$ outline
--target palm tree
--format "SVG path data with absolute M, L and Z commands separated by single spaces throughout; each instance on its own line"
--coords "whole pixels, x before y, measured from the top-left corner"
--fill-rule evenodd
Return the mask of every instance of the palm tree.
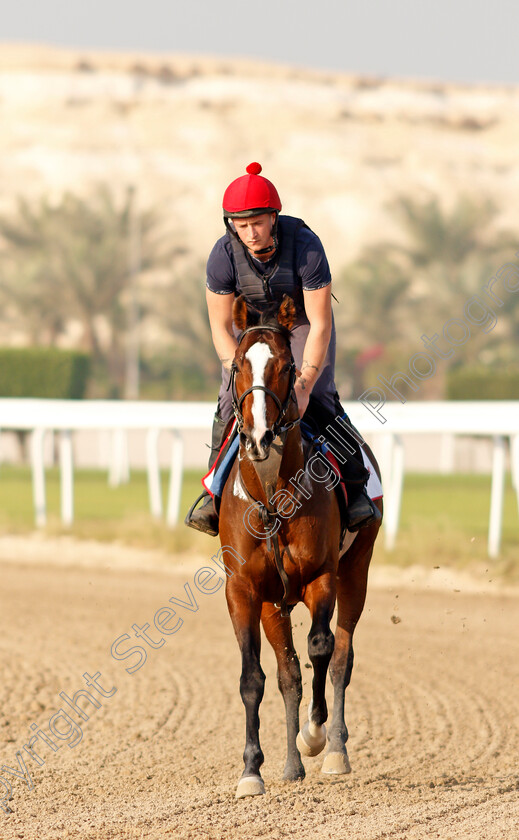
M 0 291 L 9 310 L 25 328 L 33 340 L 54 344 L 72 322 L 79 323 L 82 332 L 81 345 L 92 355 L 95 365 L 107 369 L 116 393 L 121 391 L 124 378 L 124 344 L 128 329 L 128 313 L 137 272 L 144 273 L 168 264 L 181 250 L 166 239 L 159 213 L 154 210 L 136 211 L 134 191 L 129 188 L 120 202 L 106 186 L 99 186 L 88 199 L 66 192 L 56 204 L 45 198 L 34 204 L 20 197 L 14 216 L 0 218 Z M 139 266 L 130 257 L 130 239 L 132 228 L 139 231 Z
M 475 199 L 462 194 L 450 211 L 443 208 L 436 196 L 423 203 L 402 195 L 390 205 L 391 212 L 397 216 L 409 242 L 401 249 L 414 267 L 419 268 L 438 263 L 449 273 L 464 262 L 475 252 L 488 254 L 495 252 L 495 236 L 491 236 L 490 231 L 498 212 L 496 204 L 489 198 Z
M 445 322 L 452 318 L 463 317 L 464 306 L 473 296 L 478 294 L 501 262 L 517 249 L 515 236 L 509 231 L 496 231 L 497 206 L 490 200 L 461 196 L 451 210 L 443 209 L 437 197 L 423 203 L 403 195 L 390 205 L 389 210 L 401 222 L 406 244 L 383 242 L 365 250 L 359 259 L 345 270 L 339 281 L 338 297 L 347 299 L 340 321 L 339 340 L 365 352 L 382 342 L 397 371 L 400 358 L 404 364 L 411 354 L 423 349 L 420 345 L 420 335 L 440 330 Z M 457 350 L 456 361 L 476 361 L 483 350 L 488 353 L 498 343 L 503 341 L 503 325 L 493 333 L 474 329 L 471 341 Z M 510 339 L 514 333 L 513 300 L 503 314 Z
M 198 270 L 192 269 L 179 276 L 173 277 L 171 284 L 164 288 L 161 294 L 155 294 L 154 308 L 158 315 L 160 310 L 161 320 L 172 340 L 172 348 L 170 356 L 170 379 L 174 384 L 173 398 L 183 398 L 189 396 L 209 398 L 217 391 L 220 384 L 221 364 L 213 347 L 205 297 L 204 271 L 201 265 Z

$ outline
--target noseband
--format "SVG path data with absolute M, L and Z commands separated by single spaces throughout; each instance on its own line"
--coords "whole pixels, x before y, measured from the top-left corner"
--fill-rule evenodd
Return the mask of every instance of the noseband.
M 239 397 L 237 396 L 235 379 L 238 370 L 235 361 L 232 361 L 230 383 L 233 409 L 238 425 L 239 432 L 243 429 L 244 421 L 242 410 L 243 399 L 255 390 L 261 390 L 273 399 L 278 409 L 278 416 L 270 429 L 275 437 L 299 424 L 300 418 L 283 425 L 284 420 L 293 392 L 296 376 L 295 363 L 291 352 L 290 380 L 286 400 L 282 403 L 272 390 L 262 385 L 254 385 L 248 389 Z M 238 342 L 238 346 L 247 334 L 254 331 L 271 331 L 276 332 L 286 337 L 285 330 L 275 326 L 252 326 L 243 331 Z

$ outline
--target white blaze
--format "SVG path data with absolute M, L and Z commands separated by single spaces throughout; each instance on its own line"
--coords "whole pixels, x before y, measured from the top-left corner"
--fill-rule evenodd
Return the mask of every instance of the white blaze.
M 268 345 L 264 343 L 256 342 L 248 351 L 244 356 L 249 360 L 252 369 L 253 385 L 265 385 L 264 378 L 266 365 L 269 358 L 272 358 L 273 355 Z M 262 390 L 257 390 L 252 392 L 253 400 L 252 414 L 254 423 L 253 436 L 257 446 L 259 446 L 261 440 L 267 429 L 266 418 L 266 407 L 265 392 Z

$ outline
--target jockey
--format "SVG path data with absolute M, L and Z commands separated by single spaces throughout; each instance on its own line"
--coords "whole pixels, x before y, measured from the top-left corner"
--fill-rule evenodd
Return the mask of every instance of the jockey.
M 311 422 L 318 435 L 324 432 L 325 421 L 345 416 L 334 384 L 335 330 L 331 302 L 331 277 L 328 263 L 321 241 L 300 219 L 280 214 L 282 204 L 275 186 L 261 174 L 262 166 L 252 162 L 246 169 L 247 174 L 236 179 L 226 189 L 223 199 L 224 222 L 228 232 L 216 242 L 207 262 L 206 297 L 213 342 L 222 364 L 222 381 L 214 420 L 209 468 L 213 465 L 226 436 L 233 413 L 229 386 L 230 370 L 237 345 L 238 332 L 232 322 L 232 309 L 235 296 L 243 294 L 248 302 L 261 310 L 274 300 L 282 300 L 284 294 L 290 295 L 296 306 L 296 320 L 291 333 L 291 350 L 300 375 L 296 379 L 295 390 L 300 416 Z M 357 453 L 358 462 L 347 461 L 357 477 L 355 491 L 349 489 L 348 530 L 355 531 L 379 518 L 377 510 L 363 489 L 366 477 L 361 456 Z M 210 495 L 205 492 L 203 504 L 196 510 L 191 509 L 184 522 L 191 527 L 215 536 L 218 532 L 218 518 Z M 359 469 L 363 480 L 358 481 Z

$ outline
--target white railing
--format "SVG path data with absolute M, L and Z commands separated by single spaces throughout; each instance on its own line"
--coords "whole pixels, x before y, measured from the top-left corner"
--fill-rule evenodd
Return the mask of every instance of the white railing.
M 112 431 L 112 441 L 109 474 L 110 485 L 118 484 L 128 470 L 124 433 L 129 430 L 146 430 L 146 454 L 150 511 L 155 518 L 163 517 L 163 508 L 158 453 L 158 435 L 161 430 L 169 430 L 172 436 L 169 489 L 166 516 L 167 525 L 174 526 L 178 523 L 183 467 L 183 443 L 179 432 L 184 429 L 210 429 L 215 408 L 213 404 L 203 403 L 109 401 L 78 401 L 0 398 L 0 428 L 31 431 L 31 458 L 35 522 L 38 527 L 45 526 L 47 517 L 46 507 L 44 452 L 44 441 L 47 431 L 57 432 L 59 437 L 60 482 L 61 486 L 61 517 L 64 524 L 72 525 L 74 514 L 72 435 L 74 431 L 85 430 Z
M 163 517 L 163 508 L 158 455 L 158 438 L 160 430 L 168 430 L 172 436 L 169 488 L 166 515 L 168 525 L 173 526 L 178 523 L 183 466 L 182 430 L 210 430 L 215 407 L 213 403 L 102 401 L 72 401 L 1 398 L 0 403 L 0 428 L 31 431 L 31 458 L 36 526 L 46 524 L 45 475 L 43 453 L 44 436 L 49 431 L 58 432 L 59 438 L 61 492 L 61 516 L 64 524 L 72 524 L 74 514 L 72 434 L 78 430 L 108 430 L 113 433 L 109 480 L 115 484 L 127 468 L 123 432 L 137 429 L 146 431 L 146 454 L 150 511 L 156 518 Z M 519 508 L 519 401 L 387 403 L 379 410 L 371 411 L 367 405 L 354 401 L 343 404 L 355 426 L 371 441 L 382 471 L 385 493 L 385 522 L 386 544 L 390 549 L 394 547 L 399 522 L 405 466 L 403 435 L 442 434 L 447 442 L 444 452 L 447 465 L 452 448 L 447 443 L 456 435 L 490 438 L 493 442 L 493 457 L 488 539 L 488 554 L 493 557 L 499 554 L 501 537 L 506 459 L 506 440 L 510 441 L 510 457 L 513 485 L 517 493 Z
M 496 558 L 500 552 L 506 464 L 506 440 L 510 442 L 510 462 L 513 486 L 516 491 L 519 512 L 519 401 L 455 401 L 449 402 L 408 402 L 404 404 L 393 402 L 386 403 L 381 409 L 370 410 L 368 406 L 359 402 L 344 404 L 354 425 L 358 426 L 363 435 L 375 437 L 374 443 L 375 453 L 380 464 L 385 486 L 385 522 L 386 546 L 390 549 L 394 548 L 398 527 L 405 467 L 405 456 L 402 435 L 443 434 L 446 444 L 440 456 L 446 458 L 441 472 L 445 472 L 453 449 L 448 440 L 458 436 L 471 436 L 491 439 L 493 444 L 492 477 L 488 537 L 488 555 Z

